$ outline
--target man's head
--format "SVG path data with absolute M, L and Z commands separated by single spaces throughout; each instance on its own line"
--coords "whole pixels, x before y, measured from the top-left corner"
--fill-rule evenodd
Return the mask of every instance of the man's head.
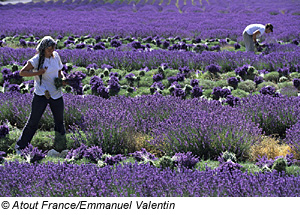
M 268 33 L 273 32 L 273 25 L 269 23 L 265 25 L 265 33 Z

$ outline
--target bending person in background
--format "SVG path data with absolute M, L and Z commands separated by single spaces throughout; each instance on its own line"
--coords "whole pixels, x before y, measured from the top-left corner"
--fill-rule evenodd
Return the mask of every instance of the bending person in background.
M 28 60 L 26 65 L 20 70 L 20 75 L 28 77 L 33 76 L 34 78 L 34 93 L 32 101 L 31 112 L 29 118 L 15 147 L 17 154 L 21 154 L 21 150 L 27 147 L 31 141 L 38 127 L 38 124 L 48 104 L 49 104 L 54 118 L 55 128 L 55 141 L 54 148 L 58 151 L 66 150 L 66 144 L 64 120 L 64 103 L 61 88 L 56 88 L 54 84 L 55 78 L 64 76 L 61 70 L 63 66 L 59 54 L 55 51 L 56 41 L 51 37 L 46 35 L 40 42 L 36 48 L 37 52 L 35 56 Z
M 254 52 L 254 47 L 255 45 L 258 46 L 257 38 L 262 36 L 264 33 L 268 33 L 273 32 L 273 25 L 269 23 L 265 25 L 259 24 L 253 24 L 249 25 L 244 29 L 243 34 L 243 39 L 245 44 L 246 50 L 246 51 L 250 51 Z

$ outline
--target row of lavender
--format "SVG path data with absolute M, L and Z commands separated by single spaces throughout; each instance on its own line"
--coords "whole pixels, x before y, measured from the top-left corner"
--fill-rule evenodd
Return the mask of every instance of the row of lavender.
M 96 7 L 97 4 L 86 4 L 80 8 L 69 8 L 64 4 L 53 4 L 51 8 L 56 7 L 55 10 L 47 10 L 47 16 L 43 15 L 45 9 L 50 3 L 38 5 L 30 4 L 19 5 L 15 7 L 11 6 L 4 6 L 0 7 L 1 13 L 0 17 L 3 23 L 0 27 L 0 34 L 10 35 L 21 34 L 33 34 L 41 37 L 45 35 L 61 35 L 76 34 L 83 35 L 88 34 L 105 37 L 117 34 L 124 37 L 129 36 L 144 37 L 157 35 L 166 37 L 177 35 L 184 37 L 192 37 L 200 36 L 203 38 L 224 38 L 229 37 L 232 39 L 242 40 L 242 33 L 245 27 L 251 23 L 266 23 L 271 22 L 274 26 L 274 33 L 267 37 L 271 39 L 277 39 L 287 41 L 294 39 L 299 39 L 299 23 L 298 14 L 299 2 L 281 1 L 277 0 L 263 3 L 252 1 L 243 2 L 237 1 L 230 3 L 231 1 L 222 2 L 218 1 L 208 3 L 204 1 L 202 5 L 194 6 L 184 5 L 181 10 L 186 11 L 182 13 L 176 12 L 177 8 L 172 4 L 165 6 L 150 6 L 153 7 L 162 7 L 165 13 L 159 12 L 160 9 L 146 8 L 139 10 L 135 12 L 131 9 L 121 7 L 120 11 L 109 10 L 107 5 L 106 9 L 101 7 Z M 121 5 L 116 3 L 111 6 L 112 7 Z M 176 9 L 166 9 L 171 6 Z M 31 11 L 32 6 L 37 8 Z M 91 14 L 91 9 L 94 9 Z
M 96 145 L 101 147 L 103 151 L 112 154 L 125 154 L 129 152 L 133 152 L 142 147 L 147 146 L 168 155 L 173 155 L 179 152 L 190 152 L 205 159 L 216 159 L 223 152 L 227 150 L 236 154 L 238 159 L 243 160 L 248 159 L 251 145 L 259 142 L 262 134 L 269 135 L 279 134 L 281 138 L 293 148 L 295 152 L 299 153 L 299 145 L 300 135 L 299 131 L 300 101 L 299 97 L 274 97 L 267 95 L 258 95 L 241 100 L 235 107 L 223 106 L 221 102 L 202 99 L 183 100 L 177 97 L 156 95 L 132 98 L 120 97 L 113 97 L 107 100 L 97 96 L 77 96 L 65 94 L 65 120 L 66 126 L 78 147 L 82 143 L 89 146 Z M 32 94 L 6 93 L 0 93 L 1 121 L 10 123 L 22 129 L 30 112 L 30 102 L 32 98 Z M 50 130 L 53 126 L 51 113 L 48 109 L 40 121 L 44 129 Z
M 249 52 L 213 52 L 203 51 L 200 55 L 193 52 L 170 51 L 164 50 L 140 51 L 116 51 L 111 49 L 107 50 L 101 50 L 91 51 L 78 49 L 72 50 L 65 49 L 63 50 L 57 50 L 63 63 L 72 63 L 73 65 L 85 67 L 91 64 L 96 64 L 99 66 L 106 64 L 111 66 L 116 69 L 122 69 L 127 71 L 138 70 L 147 67 L 150 69 L 158 68 L 163 63 L 174 69 L 187 66 L 192 70 L 205 70 L 205 67 L 214 64 L 220 66 L 222 71 L 231 71 L 244 65 L 250 65 L 259 70 L 275 71 L 280 68 L 286 67 L 297 68 L 300 61 L 299 47 L 295 45 L 288 45 L 284 46 L 278 45 L 279 46 L 274 48 L 272 53 L 256 55 L 256 54 Z M 0 48 L 0 66 L 3 66 L 15 64 L 22 65 L 36 53 L 36 50 L 31 48 L 15 49 L 7 47 Z
M 116 165 L 115 168 L 107 167 L 100 168 L 92 164 L 88 165 L 58 164 L 51 163 L 45 164 L 27 164 L 15 162 L 7 163 L 0 167 L 0 196 L 90 196 L 104 196 L 108 197 L 117 196 L 141 196 L 150 197 L 173 196 L 225 196 L 232 197 L 236 196 L 240 197 L 261 196 L 285 196 L 294 197 L 300 195 L 300 177 L 281 174 L 275 171 L 271 173 L 244 173 L 239 170 L 232 170 L 228 167 L 213 170 L 207 169 L 204 171 L 195 171 L 187 169 L 182 169 L 182 171 L 176 171 L 169 169 L 162 170 L 149 165 L 129 164 Z

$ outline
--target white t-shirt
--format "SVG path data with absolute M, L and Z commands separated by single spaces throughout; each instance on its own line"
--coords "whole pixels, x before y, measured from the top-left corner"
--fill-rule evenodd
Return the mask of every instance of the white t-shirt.
M 58 71 L 62 69 L 63 67 L 61 60 L 57 52 L 55 50 L 53 53 L 54 57 L 46 58 L 45 59 L 44 63 L 43 68 L 48 67 L 46 71 L 42 76 L 42 83 L 40 86 L 40 79 L 38 75 L 34 77 L 34 93 L 41 96 L 45 95 L 45 91 L 48 90 L 50 94 L 51 98 L 56 99 L 60 98 L 62 96 L 62 92 L 60 88 L 57 90 L 54 84 L 54 79 L 59 76 L 58 75 Z M 29 61 L 36 70 L 38 68 L 39 58 L 39 53 L 29 60 Z
M 259 30 L 260 31 L 260 35 L 258 35 L 259 37 L 263 35 L 265 31 L 265 26 L 261 24 L 253 24 L 249 25 L 245 28 L 244 33 L 246 30 L 247 34 L 252 35 L 253 35 L 255 31 Z

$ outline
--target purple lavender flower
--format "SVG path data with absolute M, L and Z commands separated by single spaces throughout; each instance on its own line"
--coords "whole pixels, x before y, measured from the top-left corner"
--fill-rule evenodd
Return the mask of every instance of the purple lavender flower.
M 83 155 L 83 157 L 88 159 L 95 163 L 97 163 L 98 160 L 101 160 L 101 158 L 103 154 L 103 152 L 101 148 L 97 146 L 92 146 L 94 147 L 91 147 L 87 149 L 86 150 Z
M 8 126 L 4 124 L 5 125 L 0 125 L 0 138 L 5 137 L 8 133 L 9 135 L 9 127 Z
M 237 103 L 241 100 L 237 97 L 235 97 L 231 95 L 228 95 L 226 98 L 225 103 L 226 103 L 231 106 L 233 107 L 234 106 L 237 104 L 239 104 Z
M 266 156 L 262 156 L 264 157 L 259 157 L 257 160 L 256 165 L 261 168 L 265 166 L 269 167 L 267 168 L 272 168 L 274 161 L 274 160 L 266 158 L 268 157 Z
M 164 49 L 166 49 L 170 46 L 170 42 L 168 41 L 164 41 L 162 44 Z
M 195 98 L 201 97 L 203 94 L 202 88 L 196 85 L 196 86 L 193 87 L 192 92 L 192 97 Z
M 212 51 L 220 51 L 221 49 L 219 45 L 214 45 L 216 46 L 213 46 L 209 49 Z
M 110 44 L 111 44 L 111 46 L 116 48 L 122 46 L 122 42 L 118 40 L 114 39 L 113 39 Z
M 144 37 L 143 41 L 148 43 L 152 42 L 153 38 L 150 36 L 149 36 L 145 38 Z
M 235 43 L 234 46 L 235 50 L 240 49 L 240 47 L 241 47 L 239 43 Z
M 293 39 L 291 43 L 297 45 L 299 45 L 299 41 L 297 39 Z
M 225 88 L 225 89 L 220 88 L 222 87 L 214 87 L 213 90 L 212 94 L 214 98 L 214 99 L 218 100 L 220 98 L 225 98 L 232 93 L 231 92 L 230 90 Z
M 84 43 L 80 43 L 76 45 L 76 49 L 81 49 L 85 48 L 86 45 Z
M 141 42 L 137 41 L 133 41 L 131 44 L 132 47 L 136 49 L 138 49 L 142 48 L 142 46 Z
M 159 73 L 160 74 L 157 74 L 153 75 L 153 82 L 158 82 L 162 80 L 163 80 L 163 75 Z
M 262 88 L 259 92 L 264 95 L 270 95 L 274 96 L 276 92 L 276 91 L 275 87 L 270 86 L 266 86 Z
M 105 44 L 102 42 L 95 44 L 93 47 L 94 50 L 105 50 Z
M 91 89 L 93 93 L 94 94 L 98 95 L 101 93 L 97 90 L 99 90 L 98 88 L 100 87 L 104 87 L 104 84 L 102 80 L 99 76 L 93 76 L 90 81 Z
M 227 81 L 230 87 L 231 85 L 235 90 L 237 88 L 239 81 L 236 77 L 231 77 L 227 79 Z
M 262 75 L 267 74 L 270 72 L 268 70 L 264 69 L 262 70 L 258 70 L 259 74 L 264 74 Z
M 66 81 L 73 89 L 76 93 L 77 95 L 81 95 L 83 94 L 82 83 L 81 85 L 82 79 L 84 79 L 86 77 L 86 73 L 85 75 L 82 71 L 76 71 L 74 72 L 66 75 Z
M 9 86 L 8 84 L 7 90 L 11 92 L 20 92 L 20 89 L 19 85 L 15 84 L 10 84 Z
M 287 77 L 290 73 L 290 69 L 287 67 L 283 67 L 285 68 L 278 68 L 278 70 L 277 70 L 281 77 L 282 76 L 286 76 Z
M 185 74 L 180 72 L 178 73 L 177 73 L 176 77 L 176 81 L 184 81 L 185 77 Z
M 222 89 L 221 93 L 221 97 L 224 98 L 225 98 L 229 95 L 231 95 L 231 93 L 230 89 L 225 88 L 223 89 Z
M 193 169 L 198 162 L 199 162 L 199 158 L 198 157 L 193 155 L 192 152 L 188 152 L 184 153 L 177 153 L 171 158 L 175 161 L 176 165 L 177 166 L 182 168 L 183 167 L 190 169 Z
M 85 68 L 90 69 L 98 69 L 99 68 L 97 64 L 95 63 L 91 63 L 93 64 L 90 64 Z
M 173 92 L 173 94 L 176 98 L 177 97 L 184 99 L 186 95 L 185 91 L 183 89 L 179 88 L 175 88 Z
M 0 163 L 2 163 L 4 159 L 4 156 L 7 154 L 5 152 L 1 151 L 0 152 Z
M 256 82 L 256 86 L 263 82 L 263 80 L 264 82 L 263 77 L 259 76 L 255 76 L 254 79 L 255 84 Z
M 57 38 L 59 40 L 63 39 L 63 36 L 62 35 L 58 35 Z
M 30 143 L 25 149 L 21 150 L 21 154 L 28 162 L 33 163 L 37 161 L 42 160 L 44 157 L 45 159 L 46 154 L 41 151 L 43 150 L 39 150 L 36 146 L 35 149 Z
M 195 79 L 193 79 L 190 81 L 190 85 L 193 87 L 200 85 L 199 84 L 199 80 Z
M 195 38 L 195 43 L 201 43 L 201 38 L 199 36 Z
M 108 86 L 109 92 L 113 94 L 117 94 L 120 90 L 121 87 L 119 83 L 119 79 L 117 77 L 113 76 L 112 76 L 108 82 Z
M 7 75 L 12 73 L 13 72 L 9 69 L 7 68 L 3 68 L 5 69 L 2 69 L 1 73 L 4 75 Z
M 235 69 L 236 74 L 243 78 L 243 80 L 245 76 L 246 76 L 248 72 L 249 65 L 242 65 L 244 66 Z
M 113 165 L 118 163 L 126 159 L 126 157 L 121 154 L 118 154 L 114 156 L 107 156 L 104 161 L 105 163 L 109 165 Z
M 66 157 L 68 159 L 75 160 L 79 160 L 83 158 L 87 150 L 87 146 L 83 144 L 81 144 L 81 146 L 75 149 L 71 149 L 68 153 Z
M 130 74 L 125 75 L 125 79 L 127 79 L 129 81 L 133 81 L 137 78 L 136 77 L 133 73 L 128 73 Z
M 159 47 L 162 43 L 160 39 L 157 39 L 156 42 L 156 46 L 158 46 Z
M 175 76 L 170 76 L 172 77 L 168 77 L 167 79 L 170 84 L 174 83 L 172 82 L 177 82 L 177 77 Z
M 135 158 L 138 162 L 147 160 L 151 159 L 149 160 L 155 160 L 158 158 L 154 157 L 156 156 L 148 152 L 147 151 L 145 148 L 142 148 L 141 151 L 137 151 L 133 153 L 130 153 L 129 155 Z
M 113 70 L 113 66 L 105 64 L 102 64 L 101 67 L 101 69 L 106 69 L 110 71 L 112 68 Z
M 212 64 L 208 66 L 207 65 L 206 70 L 213 74 L 216 74 L 221 72 L 221 67 L 218 65 Z
M 286 162 L 287 160 L 287 165 L 290 166 L 291 166 L 297 162 L 297 161 L 298 160 L 294 159 L 294 155 L 291 153 L 292 154 L 288 154 L 285 156 Z
M 24 39 L 20 39 L 19 42 L 21 46 L 25 47 L 27 44 L 25 40 Z
M 300 79 L 295 78 L 293 81 L 293 84 L 299 91 L 300 87 Z
M 243 167 L 243 166 L 237 163 L 235 163 L 231 161 L 226 161 L 228 162 L 221 163 L 219 167 L 215 169 L 217 170 L 214 170 L 220 172 L 224 173 L 228 173 L 227 172 L 231 174 L 231 175 L 235 173 L 233 172 L 240 171 Z
M 182 73 L 189 73 L 190 72 L 190 68 L 187 66 L 183 66 L 185 67 L 179 67 L 179 71 Z
M 165 86 L 160 82 L 154 82 L 151 86 L 151 88 L 157 88 L 161 90 L 164 90 L 165 88 Z

